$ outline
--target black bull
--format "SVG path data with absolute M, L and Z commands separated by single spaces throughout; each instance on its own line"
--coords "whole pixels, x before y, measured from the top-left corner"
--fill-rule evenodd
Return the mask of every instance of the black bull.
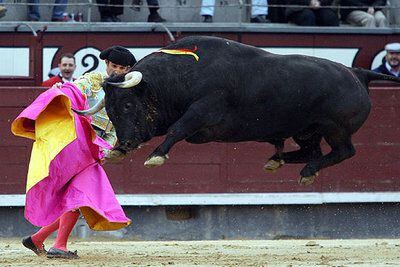
M 359 129 L 368 117 L 371 106 L 368 90 L 368 83 L 372 80 L 387 80 L 400 81 L 400 79 L 375 73 L 365 70 L 352 68 L 324 59 L 299 55 L 276 55 L 251 46 L 224 39 L 211 37 L 188 37 L 166 47 L 163 51 L 150 54 L 141 60 L 134 66 L 130 75 L 110 77 L 104 84 L 106 110 L 116 130 L 119 143 L 111 153 L 115 158 L 123 155 L 156 136 L 166 135 L 164 142 L 154 150 L 145 163 L 148 167 L 161 165 L 168 158 L 167 154 L 173 145 L 182 140 L 197 144 L 211 142 L 237 142 L 246 141 L 269 142 L 275 146 L 276 152 L 264 166 L 264 170 L 276 170 L 285 163 L 307 163 L 301 171 L 300 184 L 309 184 L 313 182 L 319 170 L 336 164 L 354 155 L 355 151 L 350 137 Z M 300 147 L 297 151 L 283 152 L 284 140 L 292 137 Z M 323 137 L 332 150 L 324 156 L 319 145 Z M 131 76 L 135 76 L 133 86 Z

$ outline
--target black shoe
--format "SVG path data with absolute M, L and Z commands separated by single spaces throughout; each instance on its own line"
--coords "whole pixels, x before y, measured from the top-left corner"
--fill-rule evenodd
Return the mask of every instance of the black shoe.
M 202 22 L 208 23 L 212 23 L 213 21 L 213 17 L 210 15 L 202 15 L 203 19 Z
M 161 23 L 159 22 L 163 22 L 167 21 L 163 18 L 156 12 L 157 13 L 149 14 L 148 19 L 147 21 L 150 22 L 156 22 Z
M 132 0 L 132 4 L 130 5 L 132 5 L 131 9 L 133 9 L 135 11 L 139 12 L 141 7 L 140 7 L 142 3 L 141 0 Z
M 113 22 L 121 22 L 121 19 L 115 15 L 113 16 L 111 17 L 113 18 L 111 18 Z
M 52 18 L 51 21 L 54 22 L 67 22 L 68 20 L 68 18 Z
M 105 17 L 101 17 L 101 22 L 114 22 L 113 18 L 108 16 L 103 16 Z
M 253 18 L 251 18 L 250 22 L 253 23 L 266 23 L 269 21 L 264 17 L 266 16 L 260 15 L 257 16 Z
M 46 255 L 47 251 L 45 250 L 44 245 L 43 245 L 41 249 L 39 249 L 37 248 L 32 240 L 31 236 L 27 236 L 22 239 L 22 244 L 27 248 L 33 251 L 36 255 L 41 256 L 42 256 Z
M 47 253 L 47 255 L 46 253 L 47 258 L 55 258 L 72 259 L 77 259 L 80 257 L 77 255 L 77 251 L 72 252 L 70 251 L 65 251 L 52 247 L 51 247 Z

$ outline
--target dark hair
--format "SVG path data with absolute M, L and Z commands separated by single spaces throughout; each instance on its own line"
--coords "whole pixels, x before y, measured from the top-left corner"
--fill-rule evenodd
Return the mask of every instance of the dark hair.
M 61 64 L 61 60 L 64 58 L 71 58 L 75 61 L 73 62 L 76 63 L 76 60 L 73 54 L 71 53 L 64 53 L 66 54 L 62 54 L 60 58 L 60 61 L 59 61 Z

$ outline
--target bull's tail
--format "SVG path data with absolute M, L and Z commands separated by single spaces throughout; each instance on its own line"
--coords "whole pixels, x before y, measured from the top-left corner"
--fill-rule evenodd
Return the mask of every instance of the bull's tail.
M 379 73 L 377 73 L 373 71 L 360 68 L 351 68 L 351 69 L 353 72 L 359 79 L 361 81 L 367 86 L 370 81 L 380 80 L 391 81 L 400 83 L 400 78 L 398 77 L 393 76 Z

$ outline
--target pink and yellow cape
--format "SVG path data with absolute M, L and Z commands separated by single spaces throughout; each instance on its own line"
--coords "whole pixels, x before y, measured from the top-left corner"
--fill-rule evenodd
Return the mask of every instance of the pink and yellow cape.
M 25 216 L 31 223 L 37 226 L 45 226 L 53 222 L 65 212 L 75 209 L 80 209 L 90 228 L 96 230 L 115 230 L 129 225 L 130 221 L 125 215 L 116 197 L 106 174 L 98 160 L 102 157 L 101 148 L 109 148 L 108 144 L 96 135 L 87 118 L 79 116 L 72 111 L 71 107 L 81 110 L 87 108 L 87 102 L 85 97 L 73 83 L 66 83 L 60 88 L 51 88 L 43 93 L 14 120 L 11 129 L 14 135 L 29 138 L 34 140 L 27 178 Z

